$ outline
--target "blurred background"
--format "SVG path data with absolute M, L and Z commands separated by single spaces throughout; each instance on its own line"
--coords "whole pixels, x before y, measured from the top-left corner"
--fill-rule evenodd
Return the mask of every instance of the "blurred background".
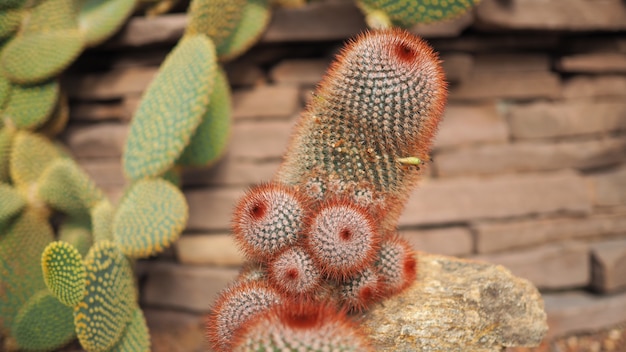
M 471 258 L 501 264 L 535 284 L 542 291 L 551 328 L 543 350 L 584 351 L 625 351 L 626 334 L 626 1 L 619 0 L 484 0 L 471 13 L 450 22 L 413 28 L 440 53 L 449 84 L 449 102 L 423 182 L 414 192 L 400 221 L 401 232 L 421 251 Z M 191 212 L 187 231 L 166 254 L 138 263 L 142 304 L 151 330 L 154 351 L 205 351 L 202 321 L 218 292 L 236 276 L 243 259 L 232 241 L 229 228 L 234 203 L 249 186 L 270 180 L 278 167 L 295 120 L 342 43 L 367 28 L 362 14 L 350 0 L 319 0 L 297 9 L 276 9 L 262 40 L 243 56 L 225 65 L 233 88 L 232 136 L 225 157 L 212 168 L 186 171 L 182 180 Z M 85 171 L 114 199 L 118 199 L 125 184 L 120 160 L 130 121 L 141 95 L 184 30 L 188 2 L 182 0 L 171 13 L 152 18 L 133 16 L 121 32 L 101 46 L 84 53 L 66 73 L 64 83 L 70 98 L 71 121 L 62 138 Z

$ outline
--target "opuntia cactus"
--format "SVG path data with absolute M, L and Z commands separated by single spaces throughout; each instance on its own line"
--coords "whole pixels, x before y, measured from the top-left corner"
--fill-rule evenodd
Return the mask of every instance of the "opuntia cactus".
M 367 17 L 372 16 L 388 16 L 389 20 L 387 23 L 407 28 L 419 23 L 426 24 L 433 22 L 446 20 L 455 18 L 465 13 L 473 6 L 477 4 L 480 0 L 446 0 L 438 1 L 416 0 L 358 0 L 365 13 L 368 24 L 375 23 L 380 23 L 373 19 Z

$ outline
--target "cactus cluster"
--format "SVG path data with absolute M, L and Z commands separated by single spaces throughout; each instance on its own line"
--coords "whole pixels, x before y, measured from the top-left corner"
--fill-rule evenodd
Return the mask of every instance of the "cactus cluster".
M 347 44 L 331 67 L 298 121 L 288 150 L 273 181 L 250 189 L 241 199 L 234 212 L 233 235 L 250 262 L 232 287 L 224 293 L 213 308 L 207 323 L 208 333 L 215 351 L 272 350 L 307 351 L 328 350 L 369 351 L 368 343 L 346 314 L 360 312 L 408 287 L 416 279 L 417 265 L 412 246 L 397 233 L 397 219 L 411 190 L 421 175 L 413 160 L 426 160 L 446 101 L 446 86 L 437 56 L 425 42 L 402 29 L 367 32 Z M 262 290 L 278 295 L 275 303 L 269 305 Z M 231 336 L 233 343 L 227 345 L 216 337 Z M 221 318 L 233 314 L 240 317 L 235 321 Z M 243 303 L 242 294 L 254 301 Z

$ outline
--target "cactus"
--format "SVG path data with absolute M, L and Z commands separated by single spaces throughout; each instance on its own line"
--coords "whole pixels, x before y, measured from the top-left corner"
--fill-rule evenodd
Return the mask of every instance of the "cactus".
M 0 3 L 0 10 L 4 10 L 18 8 L 23 6 L 23 4 L 28 0 L 4 0 L 4 1 Z
M 89 351 L 104 351 L 115 345 L 123 334 L 127 324 L 131 321 L 136 305 L 137 295 L 135 289 L 133 273 L 129 262 L 115 244 L 107 241 L 102 241 L 94 245 L 86 257 L 84 263 L 86 270 L 86 291 L 84 297 L 74 308 L 74 321 L 78 338 L 82 346 Z
M 10 180 L 9 173 L 9 165 L 11 146 L 13 142 L 14 130 L 6 127 L 0 127 L 0 182 L 8 183 Z
M 3 113 L 5 119 L 9 119 L 14 127 L 21 129 L 33 129 L 43 124 L 53 112 L 59 97 L 59 85 L 57 80 L 54 79 L 43 83 L 29 86 L 13 85 L 10 95 Z
M 150 352 L 150 337 L 144 316 L 142 311 L 139 307 L 135 307 L 134 311 L 132 314 L 131 319 L 125 329 L 124 333 L 120 339 L 108 352 L 126 352 L 130 351 L 137 352 Z
M 380 219 L 384 229 L 395 228 L 396 222 L 412 188 L 418 180 L 420 172 L 417 168 L 397 162 L 400 158 L 415 157 L 426 160 L 446 99 L 446 86 L 443 73 L 437 57 L 431 48 L 419 38 L 400 30 L 370 32 L 349 43 L 322 81 L 299 121 L 289 149 L 279 170 L 277 181 L 291 185 L 306 184 L 308 180 L 317 179 L 324 183 L 322 189 L 329 189 L 330 183 L 341 183 L 339 189 L 348 196 L 352 196 L 357 189 L 371 192 L 374 202 L 382 202 L 386 211 Z
M 7 38 L 14 34 L 18 30 L 24 15 L 24 11 L 20 9 L 15 9 L 1 10 L 0 8 L 0 40 Z
M 137 2 L 136 0 L 86 0 L 82 6 L 78 15 L 78 26 L 85 40 L 87 46 L 92 47 L 101 43 L 120 29 L 128 17 L 132 14 Z
M 282 299 L 278 291 L 264 283 L 252 281 L 250 282 L 236 283 L 227 288 L 215 302 L 211 313 L 208 317 L 206 322 L 207 328 L 207 334 L 212 348 L 217 352 L 224 352 L 232 350 L 232 339 L 236 331 L 257 315 L 280 303 Z
M 36 183 L 47 167 L 56 159 L 61 157 L 58 149 L 46 138 L 36 134 L 24 131 L 17 132 L 14 140 L 10 157 L 10 172 L 11 178 L 17 187 L 27 188 Z
M 188 217 L 188 211 L 184 196 L 177 188 L 165 180 L 157 179 L 147 179 L 135 182 L 121 201 L 113 221 L 113 234 L 114 240 L 124 254 L 130 257 L 139 258 L 144 258 L 160 252 L 171 243 L 177 239 L 186 224 Z
M 215 49 L 211 41 L 202 35 L 184 37 L 168 56 L 162 66 L 160 71 L 146 90 L 132 122 L 123 157 L 124 172 L 131 179 L 136 180 L 150 176 L 158 176 L 171 167 L 182 152 L 200 123 L 208 105 L 215 75 L 216 65 Z
M 309 296 L 319 287 L 322 281 L 322 276 L 320 271 L 316 266 L 313 260 L 305 250 L 299 247 L 290 247 L 280 254 L 269 263 L 269 278 L 273 285 L 286 295 Z
M 4 107 L 9 98 L 12 89 L 12 85 L 9 79 L 0 74 L 0 111 L 4 110 Z M 0 43 L 0 55 L 1 53 L 2 47 Z M 5 122 L 2 122 L 1 126 Z
M 301 235 L 305 209 L 308 201 L 291 188 L 273 184 L 265 184 L 252 189 L 240 200 L 234 213 L 233 232 L 237 242 L 248 257 L 259 259 L 266 259 L 276 254 L 284 248 L 295 243 Z
M 44 251 L 42 255 L 42 265 L 44 282 L 52 294 L 54 294 L 59 301 L 67 306 L 72 307 L 76 305 L 82 300 L 85 293 L 86 281 L 86 272 L 82 260 L 82 256 L 75 247 L 65 242 L 56 241 L 49 244 Z
M 347 351 L 373 351 L 366 338 L 359 330 L 357 326 L 343 313 L 328 305 L 317 305 L 297 303 L 279 305 L 259 315 L 244 326 L 235 336 L 232 350 L 236 352 L 251 351 Z
M 270 20 L 271 12 L 268 0 L 248 0 L 243 7 L 240 21 L 230 37 L 225 41 L 219 44 L 216 44 L 218 56 L 221 61 L 228 61 L 233 59 L 249 49 L 261 36 Z
M 221 67 L 216 72 L 213 91 L 209 99 L 210 103 L 202 120 L 191 140 L 177 161 L 177 165 L 188 166 L 206 166 L 210 165 L 220 158 L 224 153 L 230 132 L 231 100 L 230 87 L 225 73 Z
M 42 290 L 32 296 L 20 309 L 16 317 L 11 336 L 17 346 L 24 350 L 38 351 L 55 349 L 64 345 L 76 337 L 72 320 L 72 309 L 64 305 L 46 290 Z
M 19 213 L 26 206 L 26 202 L 20 194 L 11 186 L 7 184 L 0 183 L 0 204 L 2 204 L 2 207 L 0 207 L 0 231 L 2 231 L 11 219 Z
M 113 221 L 115 214 L 115 209 L 111 203 L 107 199 L 103 199 L 94 206 L 91 210 L 91 217 L 93 237 L 94 244 L 101 241 L 114 241 L 113 234 Z
M 380 239 L 379 233 L 375 221 L 365 208 L 346 201 L 329 201 L 322 205 L 317 213 L 311 219 L 306 232 L 305 243 L 307 249 L 326 276 L 338 279 L 346 278 L 359 272 L 369 265 L 373 263 Z
M 64 220 L 59 227 L 58 234 L 58 240 L 69 244 L 75 248 L 81 256 L 85 257 L 94 242 L 91 227 L 92 229 L 91 218 L 84 216 L 86 217 L 69 217 Z
M 426 23 L 424 24 L 452 19 L 461 15 L 468 11 L 471 7 L 477 4 L 481 0 L 451 0 L 439 1 L 417 0 L 357 0 L 370 10 L 365 11 L 366 15 L 374 11 L 380 11 L 386 14 L 390 19 L 393 24 L 402 27 L 410 27 L 419 23 Z
M 51 115 L 44 124 L 37 129 L 37 132 L 42 134 L 50 138 L 54 137 L 61 133 L 67 124 L 69 120 L 69 105 L 68 98 L 66 94 L 61 93 L 59 98 L 53 111 Z
M 417 262 L 410 244 L 399 235 L 389 237 L 381 244 L 381 248 L 378 254 L 375 266 L 377 270 L 383 291 L 381 293 L 388 296 L 398 293 L 408 286 L 414 281 L 417 274 Z
M 185 35 L 190 35 L 203 34 L 211 39 L 214 43 L 216 47 L 219 46 L 231 36 L 241 19 L 242 13 L 242 9 L 246 4 L 247 0 L 192 0 L 189 7 L 189 23 L 186 29 Z
M 371 268 L 366 268 L 354 276 L 343 280 L 339 287 L 339 298 L 341 305 L 352 311 L 362 311 L 369 307 L 374 303 L 377 302 L 380 297 L 381 284 L 375 271 Z
M 85 172 L 80 169 L 73 160 L 65 158 L 61 158 L 52 162 L 42 175 L 38 181 L 38 195 L 40 199 L 53 208 L 60 211 L 77 217 L 89 215 L 89 210 L 104 196 Z

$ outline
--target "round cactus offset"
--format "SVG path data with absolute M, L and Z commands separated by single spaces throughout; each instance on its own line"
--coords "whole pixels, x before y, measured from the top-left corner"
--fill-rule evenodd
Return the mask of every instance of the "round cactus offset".
M 275 287 L 282 291 L 285 295 L 310 296 L 320 285 L 322 281 L 321 271 L 316 266 L 313 260 L 305 250 L 299 247 L 292 247 L 287 249 L 280 254 L 269 263 L 269 278 Z

